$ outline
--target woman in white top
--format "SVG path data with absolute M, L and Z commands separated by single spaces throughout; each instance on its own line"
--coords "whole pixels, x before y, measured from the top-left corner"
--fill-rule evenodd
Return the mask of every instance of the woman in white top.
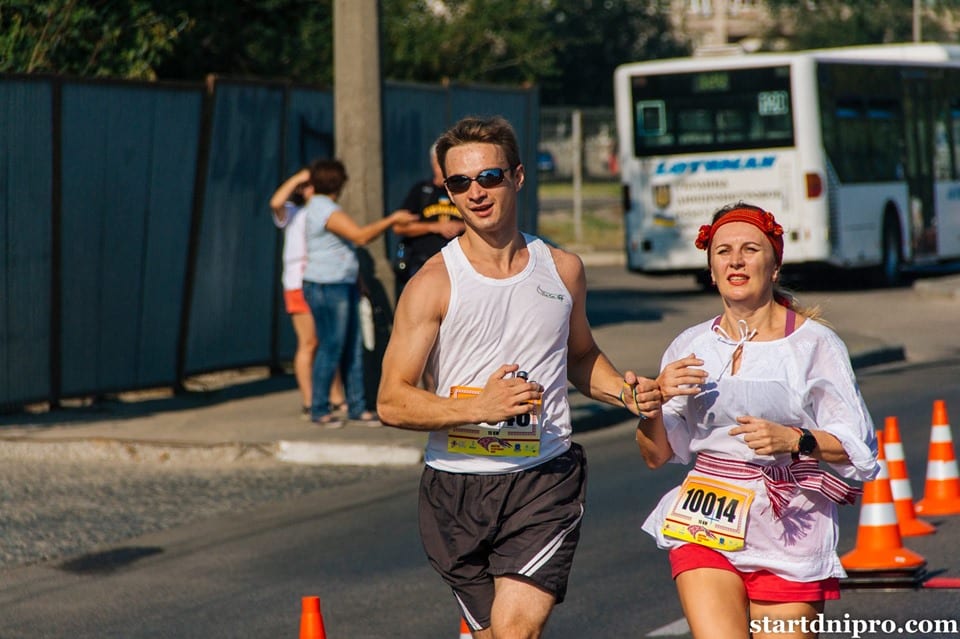
M 685 615 L 695 638 L 816 637 L 801 620 L 813 620 L 827 600 L 839 598 L 838 578 L 846 576 L 837 556 L 837 504 L 852 503 L 860 491 L 820 467 L 821 462 L 844 478 L 866 482 L 878 473 L 874 427 L 856 383 L 846 347 L 835 333 L 817 318 L 817 309 L 802 309 L 794 298 L 777 286 L 783 254 L 783 230 L 771 214 L 758 207 L 741 203 L 717 211 L 712 224 L 701 227 L 696 246 L 706 250 L 711 277 L 723 304 L 723 314 L 681 332 L 665 352 L 658 379 L 664 403 L 660 417 L 639 422 L 635 439 L 648 466 L 654 469 L 667 462 L 695 463 L 684 482 L 664 496 L 642 527 L 670 554 L 671 567 Z M 794 626 L 764 626 L 764 620 L 795 620 Z
M 301 396 L 301 417 L 309 420 L 312 398 L 312 369 L 318 342 L 313 317 L 302 292 L 302 280 L 307 261 L 306 238 L 306 215 L 301 214 L 304 207 L 314 194 L 314 189 L 310 181 L 310 168 L 304 168 L 288 178 L 277 189 L 269 201 L 275 226 L 284 230 L 282 283 L 284 290 L 285 309 L 290 316 L 297 342 L 293 363 L 295 377 Z M 340 376 L 337 371 L 329 392 L 331 410 L 341 413 L 345 410 L 345 398 Z

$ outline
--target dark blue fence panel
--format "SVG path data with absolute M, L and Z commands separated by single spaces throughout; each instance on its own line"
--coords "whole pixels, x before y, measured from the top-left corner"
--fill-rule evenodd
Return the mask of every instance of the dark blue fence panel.
M 15 405 L 48 398 L 51 391 L 50 376 L 51 277 L 52 199 L 52 90 L 50 81 L 21 80 L 4 78 L 0 82 L 0 405 Z
M 273 364 L 293 356 L 295 339 L 280 296 L 280 235 L 270 224 L 268 198 L 284 178 L 314 158 L 333 155 L 333 92 L 289 85 L 218 80 L 209 96 L 205 87 L 116 82 L 67 81 L 9 76 L 0 82 L 0 406 L 176 384 L 189 374 L 249 365 Z M 511 119 L 520 137 L 523 158 L 533 167 L 538 131 L 536 91 L 386 83 L 384 98 L 385 213 L 399 206 L 411 184 L 430 175 L 427 153 L 430 143 L 455 120 L 467 114 L 499 113 Z M 521 226 L 535 229 L 537 172 L 530 170 L 521 200 Z
M 287 172 L 283 178 L 308 164 L 315 159 L 332 157 L 334 152 L 334 108 L 332 91 L 328 90 L 291 88 L 288 93 L 287 102 L 285 148 L 285 168 Z
M 414 183 L 432 176 L 428 152 L 431 145 L 448 126 L 446 92 L 444 88 L 386 82 L 384 89 L 383 112 L 384 126 L 383 149 L 383 161 L 385 180 L 385 212 L 390 212 L 400 207 L 409 190 Z
M 180 313 L 183 295 L 202 101 L 201 91 L 138 85 L 66 83 L 62 90 L 62 118 L 61 335 L 62 341 L 61 392 L 63 396 L 174 384 Z
M 517 134 L 521 158 L 525 168 L 525 185 L 519 196 L 519 222 L 522 230 L 536 234 L 538 212 L 536 154 L 539 135 L 538 96 L 536 91 L 517 89 L 508 89 L 490 86 L 465 86 L 457 85 L 451 87 L 449 95 L 451 116 L 454 121 L 466 115 L 501 115 L 511 122 Z
M 266 210 L 271 195 L 278 185 L 278 168 L 281 164 L 281 131 L 284 118 L 284 89 L 280 87 L 218 81 L 215 85 L 208 162 L 199 230 L 197 254 L 193 272 L 194 287 L 190 302 L 185 369 L 186 374 L 271 362 L 276 283 L 279 277 L 276 243 L 266 240 L 264 225 L 269 223 Z

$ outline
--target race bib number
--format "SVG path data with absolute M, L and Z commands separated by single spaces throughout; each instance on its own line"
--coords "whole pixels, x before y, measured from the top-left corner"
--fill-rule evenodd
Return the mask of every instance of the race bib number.
M 529 402 L 535 405 L 535 412 L 517 416 L 497 424 L 472 424 L 450 429 L 447 435 L 447 449 L 450 453 L 492 456 L 539 456 L 541 431 L 540 418 L 542 401 L 536 400 Z M 450 389 L 450 398 L 472 398 L 480 394 L 482 388 L 463 386 L 455 386 Z
M 680 490 L 674 503 L 666 518 L 662 531 L 664 535 L 685 541 L 724 551 L 735 551 L 743 549 L 749 508 L 754 496 L 754 491 L 706 477 L 688 476 Z

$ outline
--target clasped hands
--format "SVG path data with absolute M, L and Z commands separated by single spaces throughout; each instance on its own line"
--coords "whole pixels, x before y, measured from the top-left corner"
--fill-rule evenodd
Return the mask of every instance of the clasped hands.
M 623 378 L 623 387 L 620 391 L 619 398 L 625 408 L 643 420 L 656 418 L 660 413 L 660 409 L 664 399 L 659 385 L 658 380 L 638 376 L 632 371 L 626 371 Z
M 624 375 L 624 385 L 620 398 L 626 408 L 643 419 L 651 419 L 659 415 L 662 404 L 677 396 L 684 395 L 694 395 L 700 392 L 700 387 L 707 379 L 707 372 L 698 367 L 703 365 L 703 361 L 692 354 L 667 365 L 656 379 L 640 378 L 632 371 L 627 371 Z

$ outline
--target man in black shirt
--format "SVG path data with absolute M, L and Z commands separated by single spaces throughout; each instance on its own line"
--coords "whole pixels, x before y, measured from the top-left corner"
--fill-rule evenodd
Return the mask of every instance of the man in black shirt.
M 431 146 L 430 155 L 433 174 L 432 179 L 419 182 L 411 188 L 400 209 L 409 211 L 419 215 L 421 220 L 396 226 L 392 229 L 399 239 L 394 263 L 396 282 L 396 294 L 398 299 L 404 286 L 428 259 L 436 253 L 451 239 L 460 235 L 465 229 L 460 213 L 450 200 L 443 183 L 444 179 L 436 155 L 435 148 Z

